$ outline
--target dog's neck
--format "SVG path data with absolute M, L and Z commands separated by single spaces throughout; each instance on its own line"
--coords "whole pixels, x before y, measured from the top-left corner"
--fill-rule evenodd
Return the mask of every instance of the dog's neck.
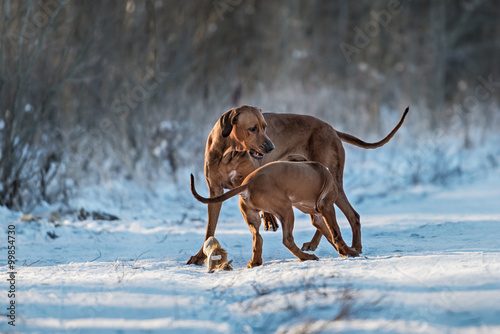
M 232 150 L 237 151 L 245 151 L 242 145 L 237 141 L 233 139 L 231 135 L 227 137 L 222 137 L 222 130 L 218 129 L 212 138 L 212 142 L 211 146 L 214 148 L 210 152 L 211 157 L 221 159 L 227 153 Z
M 241 143 L 233 138 L 232 135 L 232 134 L 227 137 L 223 138 L 221 134 L 220 138 L 222 141 L 224 149 L 224 153 L 225 153 L 230 150 L 241 151 L 245 151 L 243 145 L 241 145 Z

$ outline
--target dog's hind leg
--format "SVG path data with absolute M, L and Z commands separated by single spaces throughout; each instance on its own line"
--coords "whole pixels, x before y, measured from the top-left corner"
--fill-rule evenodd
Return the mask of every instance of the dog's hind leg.
M 252 258 L 248 264 L 246 268 L 250 268 L 262 265 L 262 251 L 263 239 L 259 232 L 260 225 L 261 223 L 261 219 L 258 211 L 250 208 L 245 204 L 244 200 L 240 197 L 239 203 L 241 212 L 252 234 L 253 246 L 252 254 Z
M 335 203 L 345 215 L 351 227 L 352 231 L 352 248 L 356 249 L 356 251 L 360 253 L 362 252 L 361 231 L 360 216 L 351 205 L 348 200 L 340 185 L 339 190 L 338 188 L 339 193 Z
M 324 235 L 319 229 L 316 225 L 322 224 L 326 228 L 324 224 L 322 216 L 310 215 L 312 224 L 318 229 L 311 240 L 311 241 L 304 243 L 301 249 L 303 251 L 312 251 L 316 250 L 321 240 L 321 237 Z
M 360 254 L 354 249 L 346 245 L 343 239 L 338 225 L 336 219 L 333 203 L 329 204 L 325 204 L 320 208 L 320 212 L 323 216 L 326 222 L 326 225 L 333 239 L 334 246 L 342 257 L 351 256 L 355 257 Z
M 291 253 L 298 257 L 301 261 L 312 260 L 318 260 L 317 255 L 305 253 L 298 248 L 294 241 L 293 233 L 294 223 L 294 215 L 293 210 L 291 205 L 286 209 L 285 209 L 280 213 L 279 217 L 281 221 L 282 225 L 283 235 L 283 244 L 289 249 Z
M 305 243 L 302 249 L 303 250 L 307 250 L 303 248 L 308 244 L 313 244 L 316 239 L 318 240 L 318 244 L 322 236 L 326 236 L 325 237 L 330 244 L 332 244 L 337 251 L 339 251 L 337 244 L 336 244 L 334 239 L 332 239 L 332 235 L 321 214 L 317 214 L 315 215 L 311 215 L 311 219 L 313 226 L 317 228 L 317 230 L 311 242 Z M 335 234 L 334 237 L 335 239 Z

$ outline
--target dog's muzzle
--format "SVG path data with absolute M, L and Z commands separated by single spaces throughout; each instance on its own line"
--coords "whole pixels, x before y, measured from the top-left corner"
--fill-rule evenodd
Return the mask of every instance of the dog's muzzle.
M 264 158 L 265 154 L 267 154 L 273 151 L 275 148 L 274 144 L 269 140 L 267 140 L 263 145 L 259 146 L 259 151 L 252 149 L 251 148 L 249 152 L 252 157 L 256 159 L 260 159 Z
M 249 152 L 252 157 L 256 159 L 262 159 L 264 156 L 264 154 L 257 151 L 253 149 L 249 149 L 251 150 Z
M 269 153 L 271 153 L 275 148 L 274 144 L 269 140 L 264 143 L 264 150 L 266 154 Z

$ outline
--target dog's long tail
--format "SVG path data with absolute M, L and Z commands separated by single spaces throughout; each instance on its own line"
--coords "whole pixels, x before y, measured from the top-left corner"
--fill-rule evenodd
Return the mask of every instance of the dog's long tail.
M 203 197 L 196 192 L 194 178 L 193 174 L 191 174 L 190 181 L 191 191 L 194 197 L 199 201 L 206 204 L 209 204 L 222 202 L 230 198 L 240 194 L 246 191 L 248 187 L 248 184 L 242 185 L 229 191 L 220 196 L 216 197 L 208 198 Z
M 339 138 L 344 142 L 366 149 L 372 149 L 380 147 L 384 145 L 389 142 L 403 124 L 405 118 L 409 111 L 409 107 L 407 107 L 402 116 L 400 120 L 394 129 L 383 139 L 377 142 L 373 143 L 368 143 L 356 137 L 349 134 L 337 131 Z

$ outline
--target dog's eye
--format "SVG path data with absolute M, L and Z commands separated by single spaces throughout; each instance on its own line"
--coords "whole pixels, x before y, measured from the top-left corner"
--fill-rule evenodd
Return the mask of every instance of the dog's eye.
M 254 127 L 247 129 L 252 133 L 256 133 L 257 131 L 257 126 L 254 126 Z

